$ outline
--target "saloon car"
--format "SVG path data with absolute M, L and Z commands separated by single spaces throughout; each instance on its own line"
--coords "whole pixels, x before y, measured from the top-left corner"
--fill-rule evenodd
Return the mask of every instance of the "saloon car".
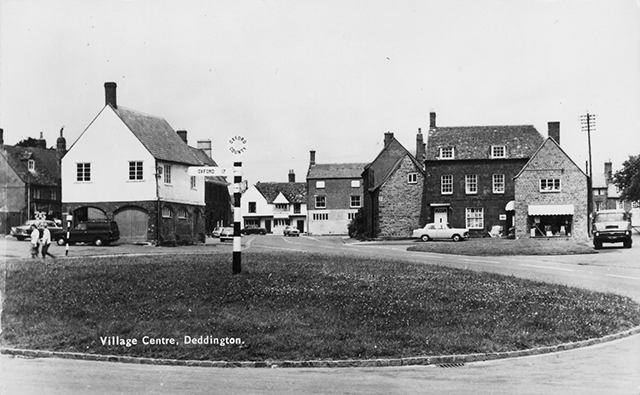
M 219 237 L 221 242 L 223 242 L 227 240 L 233 240 L 234 238 L 234 228 L 232 227 L 224 227 L 222 229 Z
M 247 226 L 241 230 L 241 233 L 246 235 L 255 234 L 266 235 L 268 231 L 264 228 L 257 226 Z
M 300 234 L 299 230 L 295 227 L 289 225 L 284 228 L 283 233 L 284 236 L 299 236 Z
M 51 234 L 52 240 L 57 240 L 62 233 L 64 229 L 58 225 L 54 221 L 48 220 L 27 220 L 23 225 L 11 228 L 10 235 L 15 237 L 17 240 L 21 241 L 25 239 L 30 237 L 31 229 L 31 225 L 35 225 L 39 228 L 46 224 Z
M 594 217 L 592 229 L 594 248 L 598 249 L 602 248 L 603 243 L 613 243 L 622 242 L 625 248 L 632 248 L 632 229 L 629 214 L 623 210 L 603 210 L 597 212 Z
M 426 241 L 438 239 L 450 239 L 454 241 L 459 241 L 468 239 L 470 236 L 469 230 L 464 228 L 453 228 L 446 224 L 429 223 L 422 228 L 414 230 L 412 234 L 412 238 L 417 238 Z

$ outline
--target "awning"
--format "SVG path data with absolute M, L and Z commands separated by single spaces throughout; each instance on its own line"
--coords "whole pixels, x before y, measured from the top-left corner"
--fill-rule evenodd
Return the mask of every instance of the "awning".
M 515 201 L 513 200 L 511 201 L 509 201 L 505 207 L 505 211 L 515 211 Z
M 574 205 L 570 204 L 565 205 L 528 205 L 528 211 L 529 215 L 535 216 L 546 215 L 574 215 Z

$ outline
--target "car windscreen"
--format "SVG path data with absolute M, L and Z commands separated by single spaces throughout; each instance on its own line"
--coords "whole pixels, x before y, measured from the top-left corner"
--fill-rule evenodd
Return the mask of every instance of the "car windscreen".
M 626 221 L 627 219 L 627 214 L 625 213 L 597 213 L 595 219 L 596 222 L 603 222 L 622 221 Z

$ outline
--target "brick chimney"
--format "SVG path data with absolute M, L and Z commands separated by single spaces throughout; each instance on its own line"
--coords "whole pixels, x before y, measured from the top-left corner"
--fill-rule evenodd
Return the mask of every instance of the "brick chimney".
M 115 109 L 117 109 L 116 91 L 117 85 L 115 82 L 107 82 L 104 84 L 105 90 L 105 105 L 110 105 Z
M 316 162 L 316 152 L 315 150 L 311 150 L 310 153 L 310 166 L 315 166 Z
M 66 140 L 63 136 L 64 125 L 60 130 L 60 135 L 57 139 L 56 144 L 56 152 L 58 160 L 58 162 L 60 162 L 62 158 L 66 153 L 67 152 L 66 147 Z
M 295 175 L 294 170 L 289 170 L 288 179 L 289 183 L 295 183 Z
M 610 161 L 604 163 L 604 169 L 605 181 L 608 186 L 611 183 L 612 179 L 612 162 Z
M 394 133 L 392 132 L 385 132 L 384 137 L 384 145 L 385 147 L 390 143 L 394 136 Z
M 422 164 L 425 159 L 425 145 L 422 132 L 421 133 L 421 128 L 418 128 L 418 132 L 416 136 L 416 159 Z
M 40 132 L 40 138 L 36 140 L 35 144 L 36 144 L 35 146 L 39 148 L 46 149 L 46 141 L 43 136 L 43 132 Z
M 548 137 L 549 137 L 553 138 L 555 142 L 559 145 L 560 145 L 560 122 L 556 121 L 552 121 L 548 122 Z
M 4 132 L 2 128 L 0 128 L 0 146 L 1 148 L 4 144 L 3 134 Z
M 182 140 L 186 144 L 188 144 L 187 139 L 187 131 L 185 130 L 178 130 L 177 133 Z
M 436 128 L 436 113 L 434 112 L 430 112 L 430 128 Z
M 212 158 L 212 146 L 211 141 L 212 140 L 209 139 L 205 140 L 198 140 L 197 143 L 197 148 L 203 151 L 210 158 Z

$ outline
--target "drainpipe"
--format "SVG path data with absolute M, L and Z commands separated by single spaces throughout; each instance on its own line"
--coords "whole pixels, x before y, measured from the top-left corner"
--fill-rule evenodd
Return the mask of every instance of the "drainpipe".
M 29 183 L 26 183 L 27 193 L 27 220 L 31 219 L 30 212 L 31 196 L 30 192 L 31 192 Z M 26 222 L 25 220 L 24 222 Z
M 160 176 L 158 172 L 158 170 L 160 166 L 157 160 L 156 162 L 156 186 L 157 208 L 157 212 L 156 237 L 156 246 L 160 246 L 160 238 L 161 214 L 161 206 L 159 188 L 159 180 Z

